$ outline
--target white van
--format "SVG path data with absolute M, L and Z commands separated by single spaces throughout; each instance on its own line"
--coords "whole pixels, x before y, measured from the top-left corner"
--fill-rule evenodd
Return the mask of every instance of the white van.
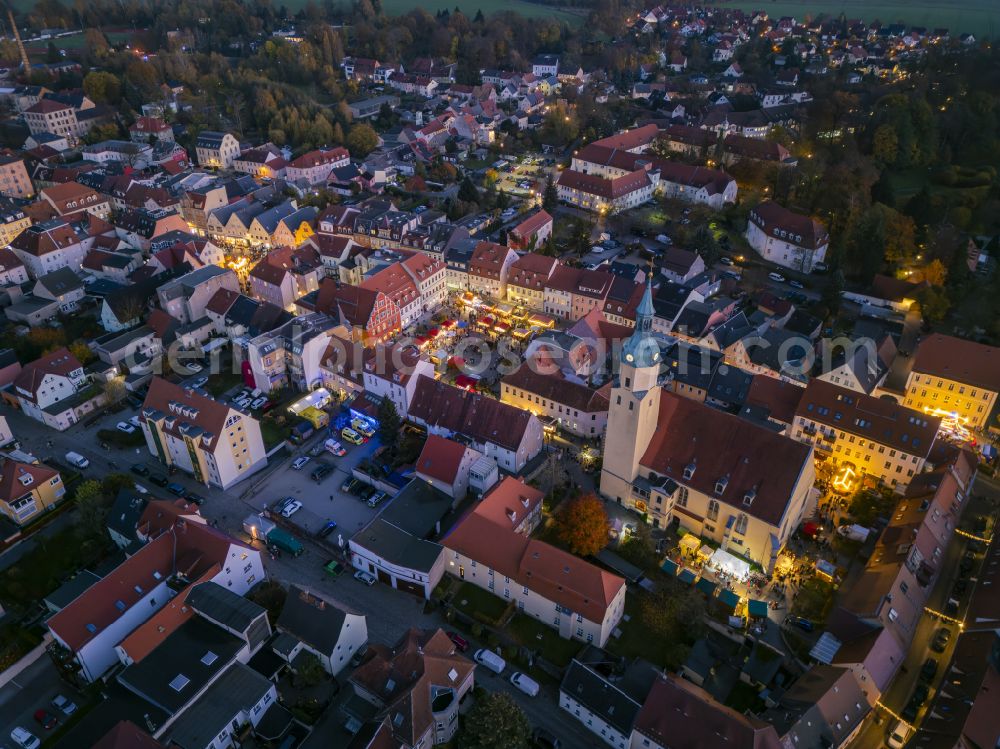
M 80 454 L 72 451 L 66 453 L 65 458 L 67 462 L 76 467 L 81 469 L 85 469 L 90 465 L 89 460 Z
M 10 736 L 17 746 L 23 749 L 37 749 L 40 745 L 40 740 L 35 736 L 25 729 L 21 727 L 15 727 L 11 732 Z
M 905 720 L 900 720 L 891 733 L 887 743 L 890 749 L 902 749 L 913 732 L 911 727 Z
M 524 693 L 532 697 L 537 696 L 540 688 L 538 683 L 523 673 L 519 672 L 514 672 L 509 678 L 510 682 Z
M 492 651 L 485 649 L 481 649 L 476 651 L 473 657 L 474 661 L 488 668 L 497 674 L 501 674 L 506 666 L 505 660 Z

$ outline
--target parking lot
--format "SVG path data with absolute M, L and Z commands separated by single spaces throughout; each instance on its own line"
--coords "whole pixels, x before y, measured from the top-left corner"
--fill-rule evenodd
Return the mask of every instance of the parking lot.
M 288 519 L 311 536 L 332 519 L 339 527 L 328 539 L 336 544 L 340 535 L 344 543 L 379 512 L 384 504 L 377 508 L 369 508 L 359 497 L 341 491 L 341 487 L 351 475 L 351 471 L 364 459 L 370 457 L 378 445 L 378 439 L 374 438 L 359 446 L 349 444 L 336 435 L 337 439 L 348 452 L 344 457 L 336 457 L 327 452 L 312 458 L 298 471 L 291 466 L 295 458 L 308 455 L 310 449 L 324 442 L 329 437 L 325 429 L 291 454 L 290 458 L 281 458 L 282 465 L 265 479 L 248 499 L 249 504 L 260 510 L 272 507 L 276 501 L 289 496 L 302 503 L 302 507 Z M 336 469 L 318 483 L 310 477 L 320 463 L 332 464 Z
M 6 746 L 12 730 L 16 727 L 22 727 L 43 741 L 68 718 L 50 705 L 54 697 L 61 694 L 79 707 L 85 699 L 61 680 L 54 664 L 47 654 L 43 653 L 38 659 L 0 689 L 0 733 Z M 57 726 L 46 730 L 33 717 L 38 709 L 43 709 L 58 720 Z

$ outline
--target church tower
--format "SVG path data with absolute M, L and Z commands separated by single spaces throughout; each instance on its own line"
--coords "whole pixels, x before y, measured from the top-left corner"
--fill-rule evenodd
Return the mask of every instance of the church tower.
M 660 388 L 657 384 L 661 361 L 660 348 L 652 333 L 654 310 L 652 299 L 651 273 L 636 313 L 636 324 L 632 336 L 624 342 L 620 356 L 617 384 L 612 390 L 605 441 L 600 490 L 606 497 L 644 512 L 648 509 L 631 501 L 631 485 L 638 472 L 638 465 L 654 433 L 658 418 L 660 398 Z

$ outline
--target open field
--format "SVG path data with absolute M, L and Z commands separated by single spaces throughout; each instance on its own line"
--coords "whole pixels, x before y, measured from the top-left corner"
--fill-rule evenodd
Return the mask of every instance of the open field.
M 716 3 L 722 6 L 730 5 L 748 11 L 763 9 L 772 17 L 788 15 L 801 19 L 808 15 L 814 17 L 822 13 L 836 17 L 842 12 L 849 18 L 859 18 L 867 22 L 879 20 L 885 23 L 901 22 L 906 24 L 931 28 L 946 27 L 955 35 L 965 32 L 971 32 L 979 38 L 985 37 L 996 38 L 1000 32 L 1000 4 L 995 0 L 878 0 L 871 2 L 859 0 L 735 0 L 727 3 Z

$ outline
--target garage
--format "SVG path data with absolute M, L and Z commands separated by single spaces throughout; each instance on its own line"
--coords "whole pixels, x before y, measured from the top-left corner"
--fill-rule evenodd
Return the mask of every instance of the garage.
M 415 595 L 421 598 L 425 598 L 425 593 L 424 588 L 422 585 L 409 581 L 401 579 L 397 579 L 396 586 L 397 590 Z

